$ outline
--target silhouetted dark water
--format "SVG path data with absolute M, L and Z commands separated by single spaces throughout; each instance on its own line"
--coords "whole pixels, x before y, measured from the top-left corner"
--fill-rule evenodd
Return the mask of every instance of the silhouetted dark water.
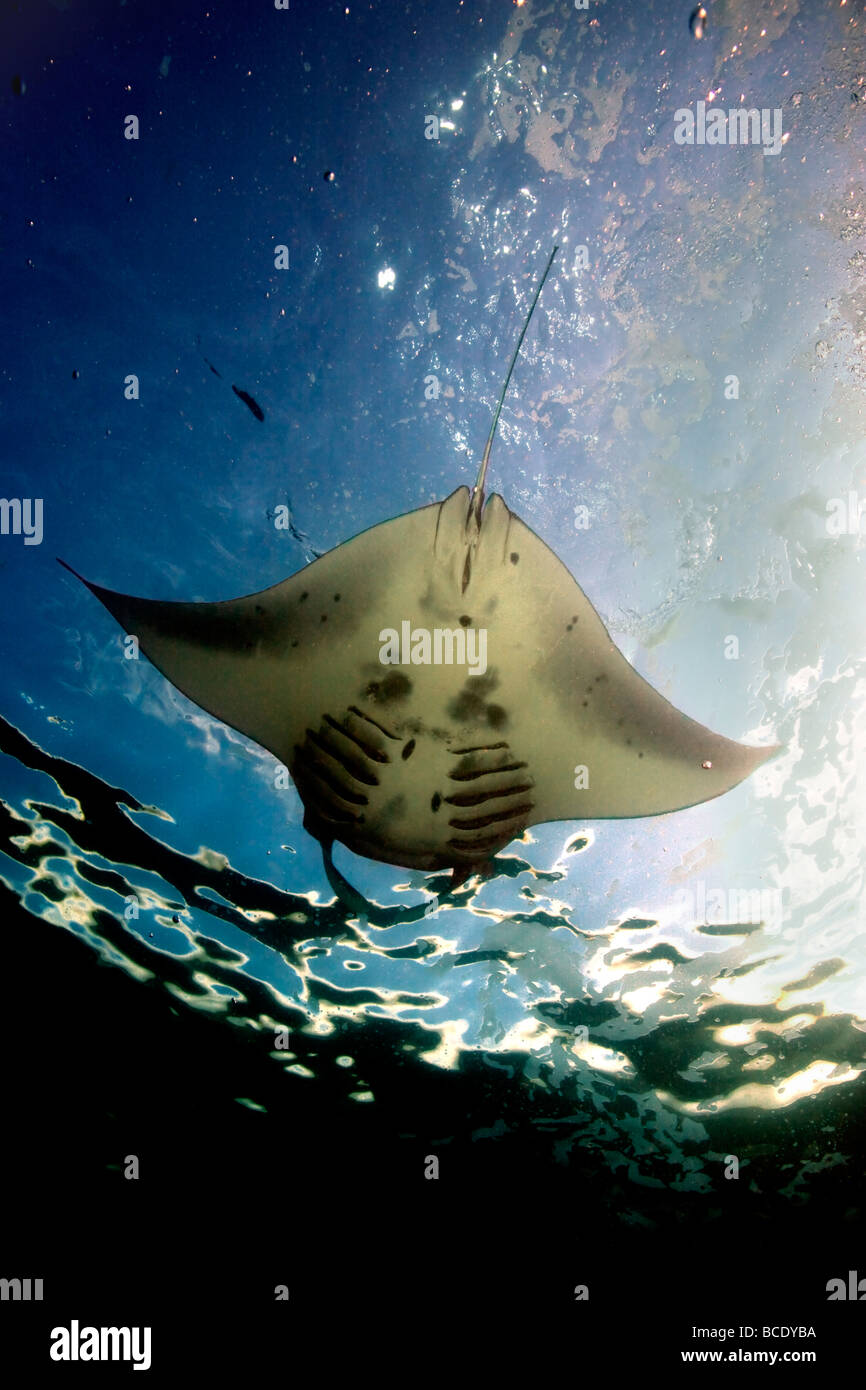
M 807 997 L 784 1008 L 719 1002 L 713 986 L 741 970 L 743 927 L 722 949 L 687 959 L 668 941 L 642 951 L 641 941 L 657 924 L 633 920 L 604 940 L 604 959 L 626 964 L 636 986 L 662 961 L 670 972 L 665 997 L 677 999 L 676 1013 L 647 1021 L 584 981 L 575 995 L 538 1001 L 511 1046 L 461 1048 L 448 1021 L 438 1026 L 422 1018 L 448 995 L 455 1012 L 468 968 L 488 970 L 491 989 L 507 989 L 521 951 L 449 949 L 446 969 L 435 916 L 401 924 L 401 943 L 391 947 L 395 928 L 359 922 L 336 900 L 324 905 L 239 874 L 218 854 L 183 855 L 159 840 L 159 812 L 74 764 L 52 757 L 2 720 L 2 751 L 53 783 L 53 796 L 3 808 L 3 851 L 15 869 L 6 878 L 6 899 L 27 905 L 11 935 L 25 954 L 33 931 L 43 945 L 40 968 L 30 978 L 30 1008 L 39 1015 L 39 978 L 59 979 L 55 948 L 74 964 L 62 991 L 82 1018 L 77 976 L 93 976 L 85 957 L 98 960 L 103 978 L 124 976 L 152 998 L 149 1035 L 134 1046 L 159 1069 L 184 1070 L 173 1054 L 172 1031 L 208 1034 L 205 1093 L 227 1118 L 217 1146 L 234 1152 L 251 1107 L 260 1129 L 295 1134 L 295 1159 L 305 1165 L 323 1142 L 334 1163 L 387 1169 L 393 1182 L 413 1184 L 430 1153 L 478 1181 L 504 1186 L 525 1167 L 594 1193 L 594 1219 L 625 1227 L 687 1220 L 713 1227 L 733 1212 L 763 1225 L 795 1223 L 813 1208 L 852 1221 L 862 1213 L 863 1033 L 849 1016 L 825 1016 Z M 333 984 L 325 965 L 338 950 L 412 963 L 431 972 L 428 988 L 385 992 L 372 985 Z M 599 950 L 564 918 L 548 914 L 513 913 L 510 922 L 552 934 L 566 932 L 577 948 Z M 726 1052 L 714 1039 L 739 1028 L 764 1047 Z M 774 1056 L 756 1084 L 748 1065 L 768 1047 Z M 118 1105 L 134 1114 L 140 1097 L 127 1078 Z M 151 919 L 185 943 L 156 941 Z M 739 1181 L 724 1178 L 726 1157 L 739 1159 Z M 202 1095 L 202 1067 L 185 1080 L 195 1095 Z M 279 965 L 300 982 L 290 998 Z M 236 929 L 231 948 L 219 939 L 226 923 Z M 147 905 L 130 921 L 123 912 L 143 898 Z M 786 1104 L 785 1087 L 800 1088 L 799 1099 Z M 822 1089 L 815 1076 L 844 1083 Z M 400 1017 L 411 1005 L 423 1021 Z M 86 1027 L 99 1032 L 100 1019 L 90 1015 Z M 209 1059 L 215 1036 L 221 1064 Z M 287 1052 L 275 1040 L 288 1029 Z

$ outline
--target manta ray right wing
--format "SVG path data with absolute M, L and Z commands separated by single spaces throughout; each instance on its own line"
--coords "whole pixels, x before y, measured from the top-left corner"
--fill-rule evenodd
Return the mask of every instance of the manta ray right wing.
M 727 792 L 775 752 L 775 748 L 743 746 L 709 730 L 675 708 L 634 670 L 615 646 L 596 611 L 559 558 L 495 495 L 485 510 L 475 576 L 485 558 L 493 569 L 484 575 L 485 585 L 500 591 L 502 613 L 507 614 L 509 643 L 507 669 L 509 743 L 527 762 L 535 783 L 530 823 L 560 820 L 649 816 L 685 808 Z M 487 645 L 499 655 L 505 635 L 493 646 L 492 634 Z M 491 524 L 491 544 L 484 549 L 488 520 Z

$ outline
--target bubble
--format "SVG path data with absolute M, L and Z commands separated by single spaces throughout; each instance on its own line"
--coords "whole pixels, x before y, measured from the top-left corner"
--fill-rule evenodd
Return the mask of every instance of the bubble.
M 694 38 L 698 40 L 702 39 L 705 35 L 708 19 L 707 11 L 701 4 L 692 11 L 689 21 L 689 27 Z

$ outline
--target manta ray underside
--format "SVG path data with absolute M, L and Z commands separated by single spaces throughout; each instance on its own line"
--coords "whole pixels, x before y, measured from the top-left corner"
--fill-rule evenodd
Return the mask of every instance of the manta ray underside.
M 563 563 L 496 493 L 484 503 L 484 478 L 506 380 L 474 491 L 462 486 L 444 500 L 372 526 L 273 587 L 247 597 L 212 603 L 165 602 L 131 597 L 84 582 L 164 675 L 196 704 L 261 745 L 289 769 L 305 807 L 305 825 L 329 855 L 334 840 L 373 860 L 424 870 L 452 869 L 455 885 L 488 865 L 492 856 L 532 824 L 550 821 L 650 816 L 699 804 L 732 789 L 775 750 L 747 747 L 715 734 L 677 710 L 633 669 L 612 642 L 598 615 Z

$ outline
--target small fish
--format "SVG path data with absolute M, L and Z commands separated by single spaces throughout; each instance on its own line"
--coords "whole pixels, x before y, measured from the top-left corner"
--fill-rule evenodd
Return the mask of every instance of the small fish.
M 248 407 L 257 420 L 263 422 L 265 417 L 262 409 L 250 394 L 234 385 L 232 385 L 232 390 Z
M 256 419 L 263 423 L 265 417 L 262 409 L 254 398 L 246 391 L 232 384 L 232 390 L 247 406 Z M 212 373 L 222 381 L 222 375 L 202 351 L 200 345 L 200 337 L 196 337 L 196 344 L 200 354 Z
M 309 545 L 309 539 L 307 535 L 299 530 L 295 525 L 293 519 L 293 509 L 289 500 L 286 505 L 288 513 L 288 529 L 291 536 L 306 548 L 312 549 Z M 275 522 L 278 517 L 278 512 L 267 509 L 266 514 L 268 520 Z M 320 553 L 313 550 L 312 552 L 316 557 Z
M 222 380 L 222 375 L 204 354 L 201 349 L 200 344 L 200 336 L 196 336 L 196 345 L 203 359 L 213 374 Z

